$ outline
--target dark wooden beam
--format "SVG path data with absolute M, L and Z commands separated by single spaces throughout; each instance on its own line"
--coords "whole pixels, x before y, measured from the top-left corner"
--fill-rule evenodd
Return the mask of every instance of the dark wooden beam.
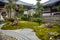
M 52 7 L 50 7 L 50 13 L 51 11 L 50 15 L 52 16 Z

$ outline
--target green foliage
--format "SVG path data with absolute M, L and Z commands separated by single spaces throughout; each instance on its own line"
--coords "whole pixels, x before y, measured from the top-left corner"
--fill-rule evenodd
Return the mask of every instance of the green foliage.
M 58 29 L 59 27 L 60 29 L 60 25 L 56 24 L 53 25 L 53 26 Z
M 28 15 L 28 20 L 31 21 L 32 19 L 32 17 L 31 10 L 27 11 L 29 12 Z
M 42 21 L 42 19 L 40 18 L 33 18 L 32 21 L 35 22 L 39 23 L 39 26 Z
M 22 15 L 24 12 L 24 7 L 25 6 L 21 5 L 19 7 L 19 11 Z
M 15 19 L 12 18 L 8 18 L 7 21 L 14 22 Z
M 52 28 L 49 28 L 45 27 L 45 23 L 41 23 L 40 27 L 39 25 L 38 27 L 38 23 L 26 21 L 20 21 L 17 26 L 15 26 L 11 23 L 13 22 L 8 22 L 1 28 L 4 30 L 13 30 L 23 28 L 30 28 L 34 30 L 35 33 L 36 31 L 36 35 L 42 40 L 50 40 L 50 37 L 52 37 L 52 40 L 54 40 L 54 37 L 58 35 L 60 35 L 60 25 L 56 24 L 55 25 L 54 23 Z
M 0 19 L 0 24 L 3 24 L 5 22 L 1 20 Z
M 12 3 L 16 0 L 8 0 L 9 3 L 5 5 L 5 9 L 9 9 L 9 11 L 12 7 L 12 10 L 15 6 L 16 8 L 16 4 Z M 17 0 L 17 1 L 18 1 L 19 0 Z
M 58 7 L 57 5 L 57 10 L 60 11 L 60 4 Z
M 12 10 L 16 11 L 15 10 L 14 8 L 17 6 L 14 2 L 17 2 L 19 0 L 6 0 L 10 3 L 5 4 L 4 8 L 5 8 L 8 14 L 10 14 L 9 17 L 10 19 L 11 17 Z
M 36 29 L 36 34 L 40 39 L 45 40 L 50 40 L 50 37 L 52 37 L 52 40 L 54 40 L 54 36 L 60 35 L 59 29 L 60 31 L 60 25 L 56 24 L 53 24 L 53 28 L 46 28 L 45 25 L 41 25 L 39 29 L 37 31 Z M 41 26 L 42 26 L 42 27 L 41 28 Z
M 33 17 L 35 17 L 35 18 L 39 16 L 39 15 L 35 13 L 34 15 L 33 13 Z
M 32 16 L 29 14 L 31 13 L 27 14 L 29 15 L 25 14 L 22 16 L 22 20 L 28 21 L 32 21 Z
M 31 21 L 38 22 L 42 19 L 38 18 L 33 18 L 33 20 Z
M 20 21 L 17 26 L 13 26 L 12 22 L 8 22 L 1 28 L 4 30 L 13 30 L 23 28 L 29 28 L 36 29 L 38 25 L 38 23 L 25 21 Z
M 60 19 L 55 20 L 59 22 L 60 22 Z
M 23 5 L 19 5 L 18 9 L 16 10 L 16 14 L 15 15 L 19 18 L 21 18 L 23 16 L 24 12 L 24 6 Z
M 27 14 L 24 14 L 21 19 L 27 21 L 28 21 L 28 19 Z
M 43 9 L 43 7 L 41 3 L 40 2 L 39 0 L 36 5 L 36 13 L 35 14 L 39 17 L 41 17 Z

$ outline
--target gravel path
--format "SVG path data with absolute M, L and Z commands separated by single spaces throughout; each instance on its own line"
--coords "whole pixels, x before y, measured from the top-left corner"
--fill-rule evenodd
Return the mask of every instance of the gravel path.
M 1 23 L 0 26 L 0 30 L 2 26 L 2 25 Z
M 2 30 L 0 29 L 0 31 L 3 31 L 1 32 L 7 35 L 11 36 L 18 39 L 19 40 L 41 40 L 36 36 L 35 31 L 34 33 L 32 29 L 25 29 L 13 30 Z M 2 25 L 0 25 L 0 28 L 1 28 Z
M 35 31 L 34 33 L 32 29 L 21 29 L 19 30 L 1 30 L 2 32 L 3 33 L 7 35 L 11 36 L 18 39 L 19 40 L 39 40 L 37 36 L 35 35 Z

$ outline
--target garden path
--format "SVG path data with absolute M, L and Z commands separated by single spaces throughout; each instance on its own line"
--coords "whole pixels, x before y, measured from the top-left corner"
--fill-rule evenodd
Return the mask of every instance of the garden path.
M 41 40 L 36 36 L 35 31 L 34 33 L 32 29 L 25 29 L 13 30 L 1 30 L 0 28 L 0 31 L 5 34 L 13 37 L 18 39 L 19 40 Z M 2 25 L 0 25 L 0 27 L 1 29 Z

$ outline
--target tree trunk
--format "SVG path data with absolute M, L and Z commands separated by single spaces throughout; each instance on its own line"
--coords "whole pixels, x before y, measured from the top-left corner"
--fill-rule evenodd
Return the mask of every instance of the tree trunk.
M 52 16 L 52 7 L 50 7 L 50 11 L 51 11 L 50 15 Z
M 9 16 L 8 14 L 9 17 L 7 18 L 11 18 L 11 8 L 9 11 Z
M 11 9 L 10 11 L 10 19 L 11 17 Z
M 1 19 L 1 12 L 0 14 L 0 21 Z

